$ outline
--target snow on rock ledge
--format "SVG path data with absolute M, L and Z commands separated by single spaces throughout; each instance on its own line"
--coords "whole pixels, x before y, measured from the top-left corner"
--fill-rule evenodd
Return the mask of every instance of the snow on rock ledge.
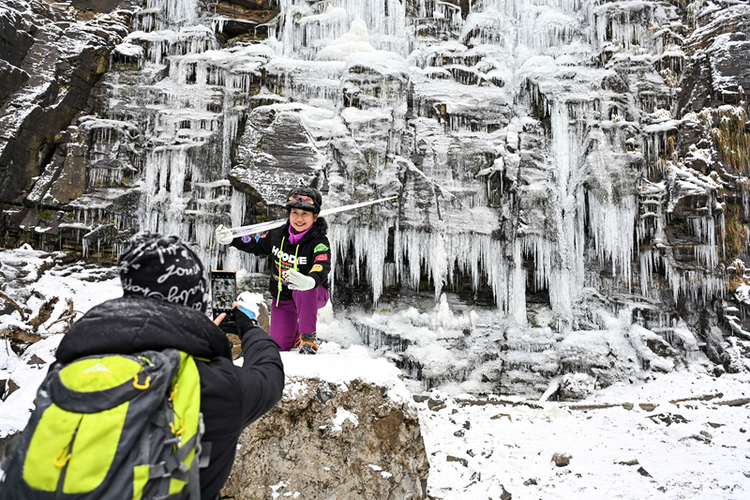
M 283 353 L 286 381 L 283 399 L 273 410 L 249 427 L 241 437 L 232 473 L 221 497 L 246 500 L 283 497 L 316 499 L 364 499 L 414 500 L 424 498 L 429 467 L 416 408 L 397 368 L 382 359 L 371 359 L 364 348 L 356 346 L 341 351 L 335 344 L 324 343 L 318 355 L 306 357 L 293 353 Z

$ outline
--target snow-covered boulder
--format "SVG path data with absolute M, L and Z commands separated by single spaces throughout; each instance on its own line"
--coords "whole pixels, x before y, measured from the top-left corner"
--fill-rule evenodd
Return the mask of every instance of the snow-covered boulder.
M 297 498 L 301 493 L 306 498 L 334 499 L 415 500 L 424 498 L 429 467 L 416 407 L 396 368 L 382 358 L 372 360 L 363 347 L 354 346 L 343 351 L 331 343 L 324 343 L 318 356 L 306 357 L 293 353 L 284 353 L 283 358 L 287 378 L 283 399 L 273 410 L 249 427 L 241 437 L 232 474 L 222 493 L 223 497 L 244 500 L 284 497 Z

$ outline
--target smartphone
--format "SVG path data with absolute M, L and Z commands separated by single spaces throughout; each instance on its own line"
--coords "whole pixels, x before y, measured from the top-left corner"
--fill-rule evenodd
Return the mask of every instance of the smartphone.
M 210 272 L 211 305 L 212 309 L 212 314 L 214 318 L 222 313 L 226 313 L 226 317 L 219 326 L 226 333 L 236 333 L 236 327 L 232 310 L 232 305 L 236 298 L 237 294 L 236 271 L 215 270 Z

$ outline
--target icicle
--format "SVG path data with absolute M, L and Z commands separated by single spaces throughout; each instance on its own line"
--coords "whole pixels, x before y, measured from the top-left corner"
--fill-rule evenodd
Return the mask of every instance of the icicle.
M 517 238 L 513 247 L 513 263 L 514 263 L 511 286 L 508 289 L 508 308 L 512 314 L 517 324 L 522 325 L 526 324 L 527 320 L 527 313 L 525 297 L 526 291 L 526 273 L 522 265 L 521 246 L 520 242 Z
M 590 225 L 595 249 L 600 262 L 611 262 L 611 271 L 613 275 L 620 275 L 622 280 L 629 284 L 631 280 L 631 261 L 633 256 L 636 212 L 636 200 L 635 196 L 624 197 L 618 205 L 611 202 L 603 202 L 595 196 L 588 196 L 589 204 L 588 218 Z
M 405 57 L 409 53 L 408 38 L 403 36 L 407 29 L 406 4 L 400 0 L 387 0 L 377 3 L 354 0 L 333 0 L 325 3 L 325 11 L 321 11 L 316 5 L 310 5 L 306 0 L 281 0 L 279 7 L 282 18 L 277 32 L 269 31 L 269 36 L 274 35 L 284 56 L 312 59 L 322 46 L 342 36 L 348 31 L 352 21 L 361 20 L 366 24 L 371 36 L 371 43 L 376 49 L 396 52 Z
M 168 22 L 173 23 L 180 23 L 192 21 L 198 16 L 198 0 L 147 0 L 147 4 L 146 8 L 150 10 L 161 11 Z
M 237 136 L 241 114 L 235 111 L 233 104 L 233 96 L 228 90 L 225 94 L 223 125 L 222 144 L 222 177 L 228 175 L 231 165 L 231 156 L 233 144 Z

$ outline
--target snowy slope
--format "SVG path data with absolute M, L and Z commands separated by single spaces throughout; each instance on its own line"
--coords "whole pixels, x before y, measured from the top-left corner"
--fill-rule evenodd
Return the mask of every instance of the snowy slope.
M 401 380 L 398 368 L 357 343 L 359 335 L 350 323 L 327 308 L 321 312 L 321 354 L 312 358 L 284 352 L 283 359 L 287 375 L 317 377 L 337 384 L 358 378 L 387 386 L 393 398 L 413 398 L 417 405 L 430 464 L 428 494 L 435 499 L 500 499 L 503 487 L 516 499 L 684 499 L 747 499 L 750 491 L 750 374 L 724 375 L 718 378 L 709 375 L 699 358 L 687 368 L 660 375 L 646 375 L 647 382 L 634 378 L 632 383 L 619 383 L 595 392 L 584 401 L 570 402 L 535 401 L 517 397 L 469 396 L 447 386 L 428 391 L 421 390 L 421 384 Z M 20 359 L 11 350 L 6 339 L 0 340 L 0 379 L 12 379 L 20 387 L 0 404 L 0 438 L 16 432 L 26 423 L 38 385 L 62 335 L 46 332 L 43 340 L 29 347 Z M 71 274 L 71 268 L 55 268 L 45 272 L 33 287 L 48 296 L 74 299 L 78 311 L 83 312 L 98 302 L 121 295 L 117 279 L 109 278 L 98 281 L 83 281 L 108 275 L 100 269 L 79 267 Z M 0 263 L 26 262 L 30 270 L 49 255 L 28 250 L 0 251 Z M 19 323 L 18 311 L 0 316 L 0 330 Z M 557 466 L 553 460 L 554 454 L 570 456 L 568 466 Z

